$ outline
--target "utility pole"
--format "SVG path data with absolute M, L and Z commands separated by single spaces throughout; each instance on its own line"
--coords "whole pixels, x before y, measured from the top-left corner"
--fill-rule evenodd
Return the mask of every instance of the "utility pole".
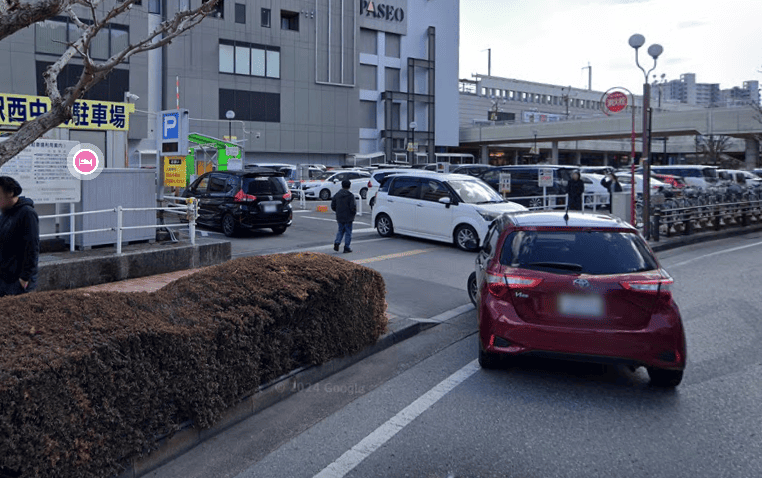
M 592 67 L 588 61 L 588 65 L 589 66 L 581 68 L 584 70 L 584 69 L 588 69 L 588 90 L 590 91 L 592 90 L 591 86 L 592 80 Z

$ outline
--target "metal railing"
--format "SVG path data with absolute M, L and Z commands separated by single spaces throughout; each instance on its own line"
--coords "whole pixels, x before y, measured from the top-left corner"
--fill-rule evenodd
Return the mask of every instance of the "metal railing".
M 506 200 L 513 202 L 521 202 L 528 203 L 528 209 L 533 210 L 545 210 L 550 209 L 565 208 L 567 203 L 567 194 L 559 195 L 532 196 L 516 197 L 507 197 Z M 583 193 L 583 209 L 591 209 L 596 212 L 599 207 L 608 207 L 609 203 L 609 199 L 608 194 L 596 193 Z
M 185 217 L 188 221 L 189 234 L 192 246 L 196 243 L 195 237 L 196 219 L 198 215 L 198 202 L 193 198 L 183 198 L 165 197 L 165 199 L 186 202 L 183 206 L 171 204 L 165 207 L 139 208 L 124 208 L 120 206 L 113 208 L 93 211 L 73 212 L 51 215 L 39 216 L 39 219 L 43 219 L 63 217 L 69 217 L 69 231 L 41 234 L 39 238 L 54 238 L 68 235 L 70 240 L 70 251 L 74 252 L 76 244 L 75 235 L 111 231 L 116 232 L 116 254 L 122 254 L 122 239 L 124 230 L 153 228 L 158 229 L 180 227 L 187 227 L 183 223 L 173 224 L 157 224 L 130 226 L 123 226 L 123 211 L 147 211 L 151 210 L 160 211 Z M 76 230 L 75 223 L 75 217 L 93 214 L 105 214 L 112 213 L 116 214 L 116 227 L 82 230 Z
M 724 226 L 734 225 L 744 227 L 748 226 L 753 222 L 762 223 L 762 197 L 754 195 L 746 197 L 738 201 L 718 202 L 708 202 L 703 204 L 682 206 L 676 206 L 677 202 L 667 202 L 662 207 L 656 206 L 653 215 L 652 240 L 659 241 L 662 233 L 669 238 L 673 233 L 688 235 L 698 231 L 712 229 L 718 231 Z

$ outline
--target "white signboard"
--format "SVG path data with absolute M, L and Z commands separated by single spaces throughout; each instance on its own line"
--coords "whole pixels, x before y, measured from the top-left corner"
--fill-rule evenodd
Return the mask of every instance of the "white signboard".
M 499 173 L 499 191 L 501 194 L 510 193 L 511 191 L 511 173 Z
M 22 195 L 31 198 L 36 204 L 63 203 L 75 203 L 81 200 L 81 181 L 71 174 L 67 165 L 69 152 L 80 142 L 73 141 L 38 139 L 16 156 L 0 167 L 0 175 L 11 176 L 19 182 L 23 190 Z
M 242 170 L 243 168 L 243 160 L 239 158 L 229 158 L 228 161 L 227 168 L 229 171 L 236 170 Z
M 554 173 L 553 169 L 539 169 L 538 184 L 539 187 L 552 187 L 554 182 Z
M 227 157 L 233 157 L 238 156 L 239 152 L 239 148 L 237 147 L 226 147 L 225 149 Z

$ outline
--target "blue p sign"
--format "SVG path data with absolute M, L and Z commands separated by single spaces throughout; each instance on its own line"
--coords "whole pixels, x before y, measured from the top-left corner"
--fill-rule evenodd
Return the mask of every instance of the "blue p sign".
M 162 136 L 163 140 L 174 139 L 179 139 L 179 129 L 178 125 L 179 121 L 179 113 L 170 113 L 168 114 L 164 114 L 162 118 Z

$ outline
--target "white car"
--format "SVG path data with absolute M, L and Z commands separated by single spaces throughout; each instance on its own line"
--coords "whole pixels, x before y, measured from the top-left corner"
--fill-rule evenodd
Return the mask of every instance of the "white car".
M 582 173 L 581 178 L 584 183 L 584 188 L 583 201 L 586 208 L 597 208 L 603 206 L 607 206 L 609 202 L 609 191 L 601 185 L 601 181 L 605 176 L 601 174 L 587 173 Z
M 672 189 L 670 185 L 651 177 L 649 182 L 650 186 L 651 195 L 659 193 L 660 188 L 667 190 Z M 630 173 L 617 174 L 617 177 L 624 191 L 630 191 L 632 182 Z M 644 185 L 644 180 L 642 174 L 635 174 L 636 186 L 636 194 L 642 194 Z
M 516 203 L 506 201 L 482 180 L 467 175 L 417 171 L 410 171 L 391 176 L 381 187 L 377 194 L 372 216 L 372 223 L 382 237 L 389 237 L 395 233 L 451 243 L 466 251 L 477 251 L 491 222 L 502 214 L 519 211 L 527 211 L 526 207 Z
M 315 179 L 303 182 L 302 187 L 306 198 L 318 198 L 324 201 L 330 200 L 342 187 L 341 182 L 346 179 L 351 181 L 350 192 L 355 194 L 359 194 L 364 200 L 368 190 L 367 183 L 370 177 L 369 173 L 363 171 L 353 170 L 339 170 L 337 171 L 328 171 L 318 176 Z
M 402 173 L 407 173 L 413 171 L 412 168 L 391 168 L 387 169 L 381 169 L 371 172 L 371 176 L 367 184 L 368 190 L 367 199 L 369 207 L 372 209 L 375 203 L 375 197 L 379 189 L 381 182 L 389 176 Z

